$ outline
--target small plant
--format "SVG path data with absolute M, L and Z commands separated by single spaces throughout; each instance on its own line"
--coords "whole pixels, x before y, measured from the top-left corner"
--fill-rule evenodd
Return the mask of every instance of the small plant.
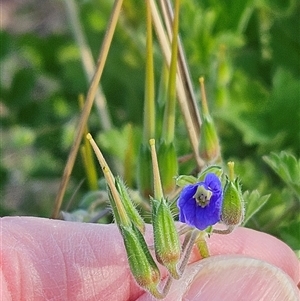
M 90 134 L 86 136 L 90 142 L 96 154 L 107 182 L 110 202 L 116 223 L 123 238 L 131 271 L 138 284 L 152 294 L 155 298 L 162 299 L 167 295 L 173 279 L 181 278 L 189 259 L 193 246 L 197 245 L 202 258 L 209 257 L 209 251 L 205 240 L 207 236 L 214 232 L 223 234 L 231 232 L 236 226 L 242 222 L 244 209 L 242 196 L 240 190 L 240 185 L 237 179 L 233 179 L 233 163 L 229 162 L 230 176 L 225 183 L 224 196 L 221 181 L 217 175 L 208 169 L 199 174 L 198 178 L 193 179 L 195 183 L 184 186 L 179 196 L 177 204 L 179 211 L 179 220 L 184 223 L 181 227 L 177 228 L 173 219 L 170 202 L 164 197 L 155 147 L 155 139 L 150 140 L 154 181 L 154 195 L 151 199 L 152 211 L 152 222 L 154 238 L 154 247 L 156 260 L 168 270 L 168 278 L 162 281 L 159 269 L 151 254 L 150 248 L 143 237 L 145 226 L 142 219 L 130 198 L 125 185 L 121 179 L 114 177 L 101 152 Z M 229 228 L 224 230 L 216 230 L 212 227 L 219 222 L 223 223 Z M 179 235 L 184 235 L 184 241 L 181 246 Z M 186 177 L 181 176 L 181 182 Z M 200 181 L 203 176 L 204 180 Z
M 186 90 L 181 90 L 184 82 L 179 80 L 180 76 L 188 81 L 188 73 L 178 70 L 178 63 L 182 49 L 178 41 L 179 0 L 175 1 L 174 19 L 169 19 L 169 26 L 172 30 L 172 38 L 170 43 L 171 55 L 166 61 L 167 69 L 169 75 L 167 83 L 162 86 L 161 94 L 165 95 L 163 121 L 157 151 L 154 138 L 158 134 L 155 126 L 157 122 L 155 105 L 153 69 L 152 14 L 154 18 L 156 27 L 160 24 L 154 4 L 150 0 L 146 2 L 147 20 L 147 48 L 144 124 L 143 138 L 139 154 L 137 179 L 138 187 L 141 195 L 146 202 L 151 204 L 151 223 L 153 227 L 153 234 L 154 246 L 148 246 L 144 238 L 145 224 L 143 219 L 131 198 L 128 190 L 122 179 L 113 175 L 102 153 L 90 133 L 85 137 L 91 144 L 98 159 L 106 180 L 109 198 L 115 221 L 123 238 L 130 268 L 133 275 L 139 285 L 150 292 L 155 298 L 162 299 L 167 295 L 173 279 L 181 279 L 193 248 L 195 244 L 203 258 L 210 256 L 206 241 L 207 237 L 215 233 L 222 234 L 228 234 L 237 226 L 242 223 L 244 216 L 244 203 L 240 182 L 234 175 L 234 162 L 228 162 L 229 176 L 225 178 L 222 166 L 221 149 L 216 129 L 208 107 L 205 93 L 204 78 L 199 78 L 202 98 L 202 114 L 198 114 L 197 106 L 194 107 L 194 115 L 198 117 L 198 122 L 192 122 L 192 129 L 186 124 L 194 152 L 198 173 L 196 177 L 189 175 L 178 175 L 178 158 L 175 146 L 175 134 L 176 98 L 181 96 L 181 106 L 184 110 L 185 121 L 189 120 L 191 112 L 188 107 Z M 165 267 L 168 272 L 168 277 L 162 281 L 157 262 Z M 174 215 L 176 208 L 179 212 L 179 221 L 183 223 L 180 227 L 175 224 Z M 196 132 L 201 132 L 201 136 L 194 141 Z M 223 228 L 213 226 L 219 223 L 224 224 Z M 156 262 L 151 253 L 152 248 L 155 252 Z M 183 244 L 180 243 L 180 236 L 184 236 Z M 202 127 L 197 129 L 201 121 L 202 116 Z M 164 42 L 168 47 L 168 38 Z M 177 208 L 172 206 L 177 202 Z M 221 165 L 214 165 L 217 161 Z M 160 34 L 165 35 L 161 29 Z
M 102 72 L 122 4 L 121 0 L 116 0 L 99 58 L 97 68 L 84 105 L 76 138 L 65 171 L 65 176 L 57 199 L 54 217 L 58 214 L 70 167 L 74 164 L 75 156 L 84 132 L 86 136 L 83 152 L 84 162 L 87 162 L 88 140 L 95 152 L 106 180 L 108 196 L 115 221 L 122 236 L 132 274 L 139 285 L 150 292 L 155 298 L 162 299 L 167 295 L 173 280 L 181 278 L 188 263 L 193 247 L 196 246 L 202 258 L 210 257 L 207 240 L 211 235 L 228 234 L 245 221 L 249 220 L 266 202 L 269 196 L 262 196 L 256 191 L 242 193 L 240 180 L 235 174 L 233 162 L 228 162 L 227 167 L 223 164 L 220 141 L 213 118 L 210 113 L 206 95 L 203 76 L 199 79 L 201 94 L 201 109 L 198 108 L 182 46 L 178 34 L 179 22 L 180 0 L 175 0 L 173 12 L 170 2 L 161 0 L 159 10 L 153 0 L 146 0 L 147 31 L 146 46 L 146 70 L 143 133 L 136 162 L 137 176 L 136 181 L 139 194 L 139 203 L 144 205 L 144 215 L 151 215 L 150 221 L 153 228 L 153 246 L 147 245 L 144 237 L 145 227 L 145 219 L 140 212 L 125 183 L 126 179 L 114 176 L 103 155 L 91 135 L 87 133 L 86 123 Z M 193 160 L 195 168 L 188 174 L 179 175 L 181 159 L 178 154 L 176 134 L 176 124 L 178 116 L 176 107 L 178 101 L 192 152 L 188 160 Z M 162 78 L 159 93 L 159 102 L 155 99 L 152 25 L 155 29 L 164 58 L 162 69 Z M 128 170 L 133 168 L 132 138 L 128 138 L 129 142 L 125 153 L 124 164 Z M 166 279 L 161 279 L 159 263 L 167 269 L 168 275 Z M 89 159 L 90 163 L 85 165 L 87 174 L 93 161 Z M 128 137 L 132 137 L 133 129 L 127 128 Z M 90 176 L 90 182 L 95 182 L 95 171 Z M 182 224 L 175 224 L 177 213 Z M 132 183 L 132 175 L 127 180 Z M 111 142 L 117 144 L 118 138 Z M 155 257 L 151 254 L 154 249 Z M 158 140 L 157 147 L 154 140 Z

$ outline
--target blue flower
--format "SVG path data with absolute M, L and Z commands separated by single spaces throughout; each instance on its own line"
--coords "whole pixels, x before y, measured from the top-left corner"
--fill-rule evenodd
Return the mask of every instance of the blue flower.
M 215 224 L 220 221 L 223 197 L 222 187 L 219 179 L 216 175 L 212 173 L 208 173 L 205 178 L 203 182 L 199 182 L 195 184 L 184 187 L 180 195 L 178 200 L 177 205 L 179 209 L 179 220 L 193 227 L 203 230 L 210 226 Z

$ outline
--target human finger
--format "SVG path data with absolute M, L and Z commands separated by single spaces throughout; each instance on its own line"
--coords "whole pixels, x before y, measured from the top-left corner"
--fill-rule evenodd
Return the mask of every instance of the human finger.
M 179 301 L 183 300 L 196 301 L 200 300 L 219 301 L 260 301 L 264 300 L 281 301 L 295 301 L 299 300 L 299 292 L 297 287 L 293 280 L 283 271 L 279 268 L 264 261 L 249 257 L 238 255 L 217 255 L 194 263 L 188 266 L 182 278 L 171 286 L 171 290 L 163 301 Z M 155 301 L 155 298 L 146 292 L 136 301 Z

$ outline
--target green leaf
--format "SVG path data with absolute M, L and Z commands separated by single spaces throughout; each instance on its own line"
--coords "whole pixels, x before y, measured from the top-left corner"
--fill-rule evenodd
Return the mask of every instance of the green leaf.
M 78 206 L 79 208 L 85 210 L 89 210 L 92 206 L 94 211 L 99 209 L 98 206 L 100 204 L 107 204 L 108 202 L 109 201 L 107 192 L 103 190 L 99 190 L 95 191 L 90 191 L 85 194 L 80 202 Z
M 299 249 L 300 243 L 300 237 L 299 233 L 300 225 L 300 218 L 297 219 L 292 221 L 291 221 L 287 224 L 281 227 L 280 228 L 280 238 L 288 244 L 291 248 L 295 250 Z
M 271 195 L 268 195 L 260 196 L 260 193 L 256 190 L 255 190 L 250 193 L 249 191 L 244 192 L 243 197 L 243 198 L 245 202 L 245 215 L 244 220 L 242 224 L 243 225 L 247 224 L 251 217 L 257 213 L 265 204 L 268 200 L 270 196 Z
M 103 131 L 98 135 L 97 140 L 101 146 L 102 149 L 108 152 L 113 156 L 121 160 L 122 162 L 125 158 L 126 152 L 126 150 L 130 141 L 130 136 L 132 129 L 130 129 L 130 125 L 127 124 L 121 128 L 113 128 L 109 130 L 105 131 Z M 140 133 L 137 128 L 134 128 L 134 132 L 136 136 L 136 140 L 140 140 Z M 136 145 L 132 145 L 133 148 Z
M 282 135 L 282 141 L 278 148 L 280 150 L 289 148 L 294 150 L 294 153 L 299 153 L 300 149 L 300 113 L 299 106 L 300 84 L 300 78 L 296 76 L 289 71 L 280 67 L 276 71 L 273 77 L 272 82 L 273 88 L 270 96 L 269 103 L 265 108 L 265 113 L 261 115 L 268 125 L 268 130 L 272 136 L 278 135 Z
M 222 168 L 220 166 L 216 165 L 211 165 L 202 170 L 200 174 L 198 174 L 197 181 L 204 181 L 205 178 L 208 173 L 213 173 L 220 178 L 222 176 L 223 172 Z
M 187 185 L 194 184 L 197 182 L 197 178 L 193 176 L 185 175 L 181 175 L 177 177 L 176 178 L 176 185 L 180 187 L 183 187 Z
M 300 201 L 300 160 L 298 160 L 291 154 L 285 151 L 283 151 L 278 154 L 273 152 L 268 156 L 263 157 L 264 161 L 269 165 L 294 193 Z

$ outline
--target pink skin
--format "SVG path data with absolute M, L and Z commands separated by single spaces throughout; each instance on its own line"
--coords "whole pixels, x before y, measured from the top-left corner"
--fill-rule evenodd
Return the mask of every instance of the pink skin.
M 67 222 L 31 217 L 5 217 L 0 220 L 0 245 L 1 249 L 0 262 L 0 300 L 14 300 L 120 300 L 155 300 L 149 294 L 138 287 L 130 273 L 122 240 L 116 225 L 102 225 Z M 280 300 L 298 300 L 299 296 L 297 285 L 300 279 L 299 272 L 299 262 L 291 249 L 281 241 L 267 234 L 244 228 L 239 228 L 229 235 L 212 235 L 208 242 L 212 257 L 204 260 L 200 260 L 195 250 L 191 259 L 193 263 L 189 265 L 182 281 L 174 281 L 170 293 L 165 300 Z M 149 225 L 147 235 L 151 244 L 151 230 Z

